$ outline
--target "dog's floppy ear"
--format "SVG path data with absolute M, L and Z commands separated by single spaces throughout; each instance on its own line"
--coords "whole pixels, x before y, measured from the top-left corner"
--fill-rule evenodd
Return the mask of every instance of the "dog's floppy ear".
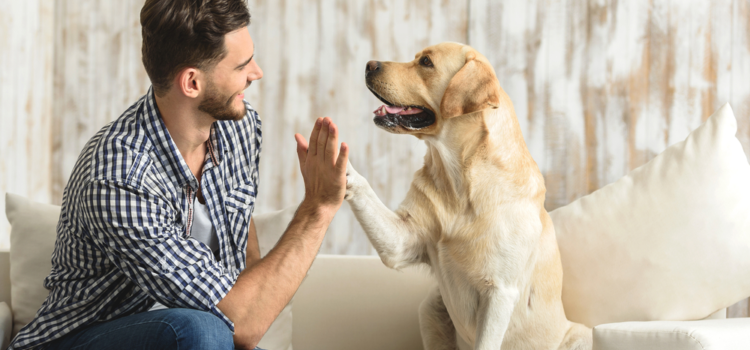
M 453 77 L 443 95 L 440 106 L 442 117 L 447 119 L 457 116 L 466 114 L 488 108 L 498 108 L 500 101 L 500 86 L 493 69 L 486 59 L 473 50 L 466 52 L 466 60 L 464 65 Z

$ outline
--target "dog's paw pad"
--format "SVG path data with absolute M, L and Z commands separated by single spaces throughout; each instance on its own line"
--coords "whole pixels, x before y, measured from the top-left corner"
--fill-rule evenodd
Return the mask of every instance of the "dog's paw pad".
M 351 176 L 347 176 L 346 179 L 347 179 L 346 186 L 346 192 L 344 197 L 345 201 L 351 199 L 354 195 L 354 178 Z

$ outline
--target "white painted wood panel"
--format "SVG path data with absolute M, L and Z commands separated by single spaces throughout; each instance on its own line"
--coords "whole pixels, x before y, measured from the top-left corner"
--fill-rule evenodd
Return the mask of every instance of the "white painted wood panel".
M 728 69 L 731 73 L 730 80 L 730 99 L 733 110 L 738 120 L 738 137 L 743 145 L 746 155 L 750 155 L 750 47 L 750 0 L 733 0 L 731 16 L 731 20 L 723 19 L 732 25 L 731 34 L 731 60 Z M 729 315 L 735 317 L 750 317 L 750 299 L 746 299 L 730 307 Z
M 10 227 L 5 216 L 5 192 L 20 194 L 41 202 L 51 202 L 50 191 L 52 174 L 50 170 L 50 149 L 52 134 L 51 124 L 53 56 L 52 36 L 53 32 L 54 0 L 34 0 L 22 1 L 0 0 L 0 250 L 8 250 Z
M 85 143 L 106 124 L 120 116 L 123 112 L 147 91 L 150 82 L 141 62 L 141 41 L 140 12 L 144 0 L 103 1 L 99 0 L 56 0 L 54 49 L 55 53 L 54 68 L 54 99 L 53 104 L 52 167 L 53 185 L 51 189 L 53 201 L 57 204 L 61 203 L 65 184 Z
M 293 1 L 289 2 L 251 1 L 250 7 L 253 18 L 250 30 L 256 44 L 258 64 L 264 69 L 264 78 L 249 88 L 246 97 L 259 111 L 263 120 L 264 142 L 261 163 L 261 188 L 258 201 L 258 211 L 265 211 L 299 203 L 303 198 L 304 192 L 295 151 L 294 133 L 299 132 L 308 137 L 316 117 L 330 116 L 339 126 L 342 140 L 350 144 L 352 164 L 371 182 L 374 189 L 387 206 L 396 208 L 409 186 L 413 173 L 421 166 L 425 148 L 415 137 L 389 134 L 375 127 L 372 121 L 372 111 L 381 104 L 366 88 L 364 82 L 365 65 L 369 60 L 398 61 L 411 60 L 416 52 L 426 46 L 444 41 L 466 41 L 466 1 L 423 1 Z M 320 252 L 339 254 L 372 254 L 373 250 L 348 207 L 345 203 L 332 223 Z

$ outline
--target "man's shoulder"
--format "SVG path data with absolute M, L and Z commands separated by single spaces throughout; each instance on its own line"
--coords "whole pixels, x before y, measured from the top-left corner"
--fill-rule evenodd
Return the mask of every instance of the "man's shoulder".
M 90 160 L 87 165 L 90 180 L 110 180 L 123 181 L 132 175 L 133 166 L 148 160 L 148 154 L 153 146 L 151 140 L 147 137 L 143 127 L 142 108 L 144 98 L 141 98 L 129 108 L 119 117 L 102 128 L 89 142 L 82 152 L 82 156 L 87 155 Z

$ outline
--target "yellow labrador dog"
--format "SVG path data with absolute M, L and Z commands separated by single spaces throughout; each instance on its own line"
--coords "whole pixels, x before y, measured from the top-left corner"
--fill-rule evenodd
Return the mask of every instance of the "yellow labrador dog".
M 416 173 L 407 197 L 394 213 L 379 200 L 366 180 L 350 166 L 347 175 L 347 200 L 385 265 L 396 269 L 415 264 L 428 264 L 439 285 L 420 306 L 420 326 L 425 350 L 457 349 L 456 333 L 475 349 L 592 349 L 592 329 L 567 321 L 561 300 L 562 268 L 553 225 L 543 205 L 546 191 L 542 175 L 527 149 L 510 99 L 500 86 L 493 69 L 486 58 L 470 47 L 455 43 L 444 43 L 423 49 L 411 62 L 402 63 L 370 61 L 366 69 L 366 84 L 373 94 L 386 104 L 375 111 L 374 124 L 392 133 L 413 135 L 426 142 L 428 147 L 424 167 Z

